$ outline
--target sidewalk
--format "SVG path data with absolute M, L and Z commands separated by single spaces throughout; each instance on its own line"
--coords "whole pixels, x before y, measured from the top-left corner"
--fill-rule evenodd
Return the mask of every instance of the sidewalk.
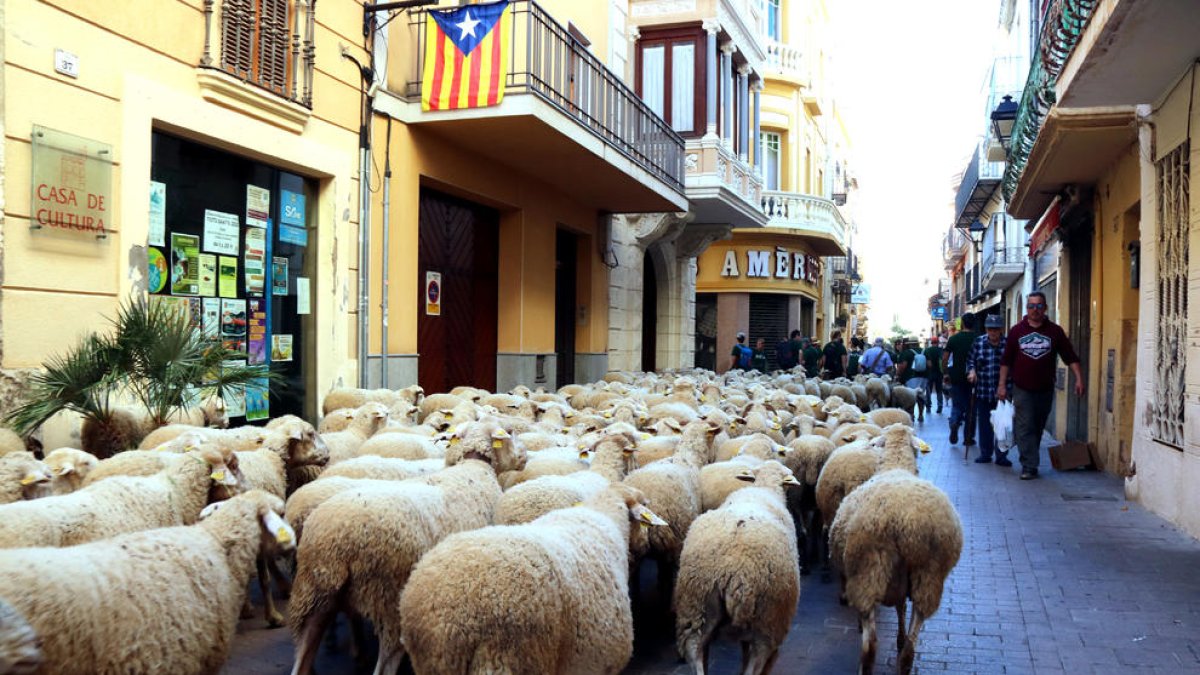
M 946 417 L 932 414 L 917 431 L 933 448 L 919 460 L 921 475 L 946 490 L 962 517 L 965 537 L 963 556 L 948 582 L 940 612 L 927 622 L 920 636 L 915 671 L 962 673 L 1200 673 L 1200 543 L 1123 498 L 1122 480 L 1095 472 L 1055 472 L 1044 452 L 1039 480 L 1018 481 L 1019 467 L 1005 468 L 964 461 L 962 446 L 949 446 Z M 801 600 L 774 673 L 856 673 L 860 642 L 856 614 L 836 602 L 836 583 L 822 583 L 820 572 L 802 578 Z M 225 673 L 288 673 L 291 665 L 291 640 L 287 629 L 266 631 L 259 618 L 243 622 Z M 636 655 L 626 672 L 641 675 L 689 673 L 674 651 L 673 627 L 655 612 L 638 609 Z M 879 673 L 895 672 L 896 613 L 888 608 L 879 612 Z M 725 640 L 713 646 L 710 665 L 713 674 L 738 673 L 741 655 L 738 646 Z M 322 647 L 318 668 L 322 674 L 355 672 L 344 647 L 348 636 L 343 624 L 338 633 L 344 649 L 338 653 Z M 653 599 L 655 587 L 649 565 L 643 567 L 642 599 Z

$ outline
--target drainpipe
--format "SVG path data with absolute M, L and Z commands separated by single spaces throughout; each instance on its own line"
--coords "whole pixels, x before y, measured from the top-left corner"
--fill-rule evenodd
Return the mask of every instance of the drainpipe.
M 360 88 L 360 108 L 359 151 L 360 158 L 359 177 L 359 232 L 358 243 L 359 249 L 357 278 L 359 295 L 358 308 L 358 387 L 367 387 L 367 372 L 369 341 L 369 289 L 368 285 L 370 208 L 370 111 L 373 92 L 363 90 L 367 83 L 373 82 L 374 74 L 372 69 L 364 66 L 343 46 L 341 52 L 342 57 L 352 61 L 359 69 L 361 75 Z
M 381 316 L 381 387 L 385 389 L 389 388 L 388 368 L 389 364 L 389 348 L 388 344 L 389 328 L 389 269 L 390 201 L 390 182 L 392 174 L 390 164 L 390 136 L 392 119 L 390 114 L 387 118 L 387 126 L 385 146 L 385 161 L 383 191 L 382 253 Z

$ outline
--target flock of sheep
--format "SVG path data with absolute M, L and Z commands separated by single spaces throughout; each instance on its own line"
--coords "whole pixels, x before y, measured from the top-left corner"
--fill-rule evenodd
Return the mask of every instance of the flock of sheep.
M 715 373 L 697 370 L 684 373 L 610 373 L 602 382 L 537 393 L 522 386 L 502 395 L 467 387 L 426 396 L 418 386 L 397 391 L 337 389 L 326 396 L 319 428 L 291 415 L 258 427 L 228 429 L 217 400 L 196 416 L 214 427 L 175 424 L 149 431 L 135 448 L 101 461 L 78 450 L 62 447 L 38 460 L 15 435 L 0 431 L 0 596 L 0 673 L 218 672 L 227 658 L 239 617 L 249 610 L 246 586 L 257 576 L 270 625 L 289 624 L 295 640 L 294 673 L 311 673 L 317 651 L 338 613 L 349 617 L 359 650 L 367 620 L 379 639 L 376 673 L 395 673 L 407 654 L 416 673 L 618 673 L 633 655 L 631 584 L 642 561 L 651 560 L 675 621 L 677 648 L 696 673 L 706 673 L 709 645 L 720 636 L 743 644 L 744 673 L 769 672 L 798 607 L 801 575 L 824 561 L 840 574 L 843 597 L 862 619 L 862 672 L 873 671 L 878 605 L 895 606 L 900 619 L 898 669 L 910 673 L 921 624 L 939 608 L 944 582 L 962 551 L 962 525 L 946 494 L 917 475 L 917 457 L 930 448 L 913 434 L 911 408 L 885 407 L 896 395 L 886 378 L 822 381 L 791 373 Z M 286 618 L 274 607 L 274 593 L 290 595 Z

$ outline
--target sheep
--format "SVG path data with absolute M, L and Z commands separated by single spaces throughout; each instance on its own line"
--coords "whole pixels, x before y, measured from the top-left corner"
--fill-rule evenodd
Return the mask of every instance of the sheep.
M 870 408 L 870 399 L 865 385 L 858 383 L 850 384 L 849 387 L 853 394 L 853 399 L 856 405 L 861 409 L 865 410 Z
M 473 672 L 510 673 L 618 673 L 627 665 L 633 650 L 633 621 L 627 589 L 631 522 L 660 526 L 665 523 L 647 507 L 638 491 L 617 482 L 587 501 L 580 507 L 554 511 L 528 524 L 493 527 L 452 535 L 424 556 L 414 570 L 400 600 L 402 632 L 416 672 L 459 673 Z M 462 588 L 473 589 L 463 596 Z
M 363 456 L 337 463 L 321 473 L 322 480 L 332 477 L 361 478 L 384 480 L 400 480 L 433 473 L 445 467 L 444 458 L 439 457 L 424 459 L 403 459 L 374 456 Z
M 227 415 L 225 402 L 219 396 L 212 396 L 197 405 L 174 410 L 167 416 L 166 423 L 171 424 L 182 424 L 200 427 L 219 428 L 226 428 L 229 424 L 229 419 Z
M 911 412 L 894 408 L 884 408 L 873 410 L 866 415 L 867 421 L 882 429 L 891 425 L 899 423 L 910 427 L 914 424 Z
M 455 431 L 460 440 L 446 455 L 446 470 L 427 476 L 352 489 L 330 497 L 308 515 L 297 555 L 297 570 L 289 610 L 296 646 L 294 673 L 310 673 L 321 635 L 337 610 L 350 610 L 372 621 L 380 641 L 376 672 L 395 672 L 404 654 L 396 599 L 418 559 L 448 534 L 489 525 L 502 491 L 496 477 L 498 471 L 522 468 L 526 454 L 496 422 L 488 421 L 467 424 Z
M 207 446 L 183 455 L 168 455 L 174 459 L 162 472 L 149 476 L 115 476 L 89 485 L 69 494 L 22 502 L 0 505 L 0 548 L 36 546 L 68 546 L 138 530 L 194 523 L 209 499 L 210 488 L 214 483 L 225 486 L 236 486 L 238 481 L 217 449 Z
M 6 504 L 23 500 L 37 499 L 50 493 L 53 476 L 48 466 L 40 460 L 36 459 L 32 453 L 23 450 L 18 452 L 0 456 L 0 504 Z
M 700 420 L 687 424 L 674 457 L 645 465 L 625 478 L 625 483 L 639 490 L 646 496 L 648 506 L 667 521 L 667 526 L 653 529 L 648 532 L 647 553 L 656 562 L 659 586 L 664 598 L 670 597 L 684 540 L 692 522 L 700 515 L 702 507 L 700 471 L 710 459 L 713 437 L 720 430 L 716 425 Z M 638 562 L 635 558 L 632 562 L 634 571 Z
M 649 419 L 656 421 L 667 418 L 671 418 L 681 425 L 685 425 L 690 422 L 696 420 L 698 417 L 697 409 L 683 402 L 675 400 L 658 404 L 649 409 Z
M 317 428 L 319 433 L 333 433 L 345 430 L 352 422 L 356 415 L 357 408 L 344 408 L 332 411 L 324 416 L 321 420 Z
M 859 422 L 850 424 L 842 424 L 831 434 L 830 439 L 836 446 L 842 446 L 858 440 L 868 440 L 882 434 L 882 428 L 869 422 Z
M 898 408 L 906 412 L 911 417 L 918 402 L 917 390 L 901 385 L 892 386 L 891 392 L 890 405 L 895 408 Z
M 65 675 L 105 672 L 217 673 L 227 659 L 237 626 L 238 614 L 256 553 L 266 538 L 287 547 L 293 535 L 278 514 L 283 502 L 262 492 L 251 492 L 209 507 L 199 524 L 123 534 L 110 539 L 64 548 L 33 548 L 6 551 L 0 558 L 0 595 L 24 616 L 41 641 L 44 671 Z
M 440 410 L 449 411 L 469 399 L 452 394 L 446 394 L 440 393 L 425 396 L 419 405 L 420 411 L 419 419 L 423 422 L 433 413 Z
M 322 407 L 322 414 L 326 416 L 337 410 L 348 408 L 358 408 L 368 403 L 379 403 L 385 406 L 389 406 L 400 400 L 406 400 L 412 395 L 402 394 L 385 389 L 335 388 L 326 395 Z
M 706 512 L 719 507 L 728 495 L 745 486 L 745 482 L 736 477 L 747 467 L 753 468 L 763 461 L 771 459 L 783 459 L 786 455 L 786 449 L 765 436 L 757 435 L 754 441 L 743 446 L 739 455 L 729 460 L 716 462 L 703 467 L 700 472 L 700 480 L 702 504 L 702 511 Z
M 638 445 L 637 460 L 640 465 L 645 466 L 662 459 L 668 458 L 674 455 L 682 438 L 679 434 L 670 436 L 654 436 L 640 440 Z M 697 421 L 703 423 L 702 419 Z
M 605 488 L 609 483 L 623 480 L 634 462 L 632 458 L 636 446 L 624 435 L 604 435 L 587 452 L 593 457 L 589 470 L 563 475 L 551 475 L 524 482 L 503 493 L 495 509 L 495 523 L 508 525 L 530 522 L 552 510 L 568 507 L 583 501 Z
M 7 428 L 0 427 L 0 458 L 9 454 L 19 453 L 27 451 L 26 441 L 15 432 Z
M 768 461 L 739 475 L 740 480 L 752 482 L 752 487 L 735 492 L 717 509 L 700 516 L 692 525 L 682 551 L 679 574 L 673 602 L 676 610 L 676 642 L 680 654 L 688 661 L 695 673 L 705 673 L 709 644 L 721 628 L 732 632 L 743 645 L 743 673 L 767 673 L 773 666 L 796 609 L 800 591 L 795 527 L 785 505 L 784 487 L 800 485 L 785 466 L 775 461 Z
M 816 502 L 815 487 L 821 471 L 825 463 L 837 447 L 833 441 L 818 435 L 799 436 L 789 444 L 786 457 L 782 461 L 802 485 L 802 489 L 787 492 L 787 506 L 795 521 L 797 533 L 801 538 L 799 542 L 801 574 L 810 573 L 812 560 L 820 558 L 820 535 L 823 530 L 822 516 Z
M 0 672 L 9 675 L 32 675 L 40 670 L 46 660 L 41 647 L 41 641 L 35 630 L 17 610 L 5 601 L 0 598 Z
M 884 408 L 890 405 L 891 396 L 888 381 L 884 378 L 873 377 L 866 382 L 865 387 L 868 399 L 868 407 L 873 410 L 879 408 Z
M 413 460 L 444 457 L 445 451 L 432 439 L 408 433 L 398 432 L 378 433 L 369 438 L 353 454 L 358 457 L 371 455 Z
M 45 463 L 53 477 L 51 484 L 51 492 L 56 495 L 67 494 L 79 489 L 92 470 L 97 466 L 99 461 L 95 456 L 78 449 L 63 447 L 46 454 Z
M 570 448 L 555 448 L 529 454 L 528 460 L 523 469 L 501 473 L 499 479 L 502 489 L 507 490 L 528 480 L 547 475 L 564 475 L 588 469 L 588 463 L 580 459 L 578 450 Z
M 321 439 L 329 449 L 329 456 L 328 463 L 333 464 L 356 456 L 358 450 L 365 442 L 369 438 L 385 424 L 387 419 L 387 409 L 382 404 L 374 403 L 367 403 L 359 410 L 350 426 L 343 431 L 330 433 L 321 435 Z
M 102 424 L 91 417 L 84 417 L 80 430 L 80 444 L 82 449 L 102 459 L 107 458 L 124 450 L 136 448 L 143 438 L 156 427 L 145 410 L 131 407 L 115 406 L 109 409 L 110 418 Z
M 878 605 L 895 606 L 898 618 L 898 671 L 905 675 L 911 672 L 918 636 L 924 622 L 939 609 L 946 578 L 959 560 L 963 544 L 962 524 L 956 511 L 945 493 L 932 484 L 902 469 L 894 469 L 875 476 L 848 496 L 832 525 L 830 535 L 831 557 L 842 571 L 845 596 L 849 605 L 859 612 L 862 635 L 860 672 L 868 675 L 873 672 L 876 653 L 876 614 Z M 911 598 L 913 607 L 912 618 L 906 629 L 906 605 Z

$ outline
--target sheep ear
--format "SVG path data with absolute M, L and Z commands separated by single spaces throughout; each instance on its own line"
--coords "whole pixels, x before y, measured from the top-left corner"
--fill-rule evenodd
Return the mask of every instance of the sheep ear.
M 634 522 L 638 522 L 645 526 L 664 526 L 668 525 L 667 521 L 663 519 L 644 505 L 637 504 L 630 508 L 630 517 Z
M 755 480 L 755 476 L 751 471 L 747 470 L 736 475 L 735 478 L 742 481 L 753 483 Z
M 220 508 L 225 502 L 215 502 L 204 507 L 200 513 L 199 518 L 202 520 L 208 518 Z
M 56 473 L 63 476 L 71 474 L 75 472 L 75 466 L 71 463 L 64 463 L 57 468 Z
M 265 528 L 274 536 L 277 543 L 285 546 L 293 544 L 295 540 L 295 533 L 292 527 L 277 514 L 272 510 L 268 509 L 262 517 L 262 522 Z

